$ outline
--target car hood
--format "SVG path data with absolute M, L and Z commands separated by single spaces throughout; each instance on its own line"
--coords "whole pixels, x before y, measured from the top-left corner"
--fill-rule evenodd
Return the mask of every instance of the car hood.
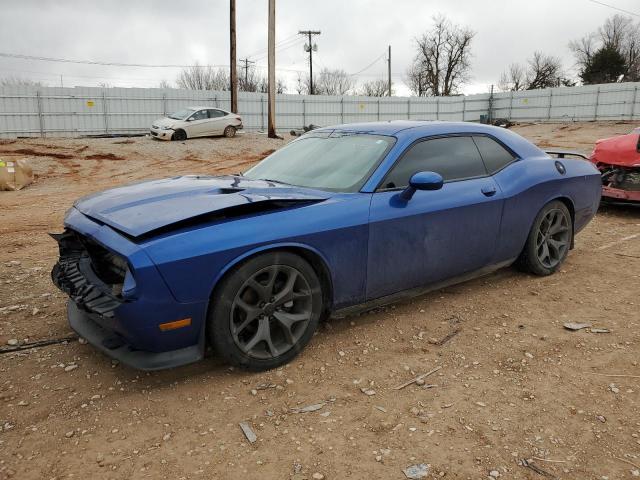
M 166 117 L 155 120 L 152 124 L 159 127 L 171 127 L 179 123 L 180 123 L 184 122 L 181 120 L 173 119 Z
M 204 221 L 212 216 L 223 218 L 233 215 L 239 215 L 278 209 L 298 203 L 322 202 L 332 196 L 329 192 L 284 185 L 279 183 L 259 180 L 251 180 L 238 176 L 213 177 L 209 176 L 183 176 L 171 178 L 144 182 L 116 188 L 81 198 L 74 204 L 75 208 L 87 216 L 135 238 L 167 227 L 178 226 L 184 222 L 200 219 Z
M 604 163 L 612 165 L 632 167 L 636 166 L 640 166 L 640 133 L 634 133 L 597 141 L 593 152 L 591 156 L 591 160 L 596 163 Z

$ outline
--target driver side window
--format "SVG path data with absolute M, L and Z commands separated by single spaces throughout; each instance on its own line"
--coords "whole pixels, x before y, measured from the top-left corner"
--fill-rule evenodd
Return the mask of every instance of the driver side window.
M 387 175 L 382 184 L 381 189 L 388 189 L 403 188 L 407 186 L 412 175 L 422 171 L 432 171 L 440 174 L 445 182 L 484 176 L 487 174 L 478 150 L 471 137 L 461 136 L 440 138 L 422 141 L 410 147 Z
M 206 119 L 208 118 L 207 111 L 205 110 L 200 110 L 193 114 L 191 118 L 193 121 Z

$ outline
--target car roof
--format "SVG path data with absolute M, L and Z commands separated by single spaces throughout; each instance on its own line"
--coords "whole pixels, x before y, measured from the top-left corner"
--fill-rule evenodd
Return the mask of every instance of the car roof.
M 393 136 L 405 141 L 412 141 L 431 136 L 458 134 L 484 134 L 489 135 L 499 140 L 510 148 L 521 158 L 547 156 L 542 150 L 521 136 L 507 129 L 473 122 L 461 122 L 405 120 L 386 121 L 346 124 L 320 128 L 312 132 L 327 132 L 332 131 L 362 133 Z
M 200 105 L 202 106 L 189 106 L 185 108 L 195 110 L 210 109 L 214 109 L 224 111 L 228 113 L 226 110 L 217 107 L 211 106 L 204 106 Z
M 339 131 L 365 133 L 385 135 L 394 135 L 410 129 L 415 131 L 410 133 L 418 133 L 425 136 L 459 132 L 483 132 L 481 131 L 493 132 L 496 127 L 470 122 L 426 121 L 428 120 L 393 120 L 389 121 L 367 122 L 337 125 L 320 128 L 314 131 Z

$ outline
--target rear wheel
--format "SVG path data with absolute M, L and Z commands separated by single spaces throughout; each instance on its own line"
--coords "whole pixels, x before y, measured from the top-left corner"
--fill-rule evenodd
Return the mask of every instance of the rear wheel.
M 175 131 L 172 138 L 176 141 L 183 141 L 187 139 L 187 135 L 185 131 L 181 129 Z
M 323 308 L 321 284 L 314 270 L 305 260 L 289 252 L 270 252 L 248 260 L 230 273 L 216 290 L 211 300 L 208 328 L 209 341 L 221 357 L 232 364 L 256 371 L 274 368 L 290 361 L 307 345 L 317 327 Z
M 553 201 L 546 205 L 539 213 L 535 220 L 529 235 L 524 249 L 517 261 L 518 266 L 524 270 L 537 275 L 543 276 L 552 274 L 560 267 L 567 257 L 573 238 L 573 226 L 570 213 L 565 204 L 559 201 Z
M 225 137 L 230 138 L 234 137 L 236 134 L 236 128 L 233 126 L 227 126 L 224 130 L 224 135 Z

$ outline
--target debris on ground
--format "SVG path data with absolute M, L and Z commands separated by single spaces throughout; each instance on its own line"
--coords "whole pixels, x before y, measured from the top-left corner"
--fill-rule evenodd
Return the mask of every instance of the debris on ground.
M 421 479 L 427 477 L 429 472 L 429 466 L 426 464 L 419 464 L 413 465 L 408 467 L 403 470 L 403 472 L 407 479 L 411 479 L 412 480 L 417 479 Z
M 424 374 L 422 374 L 406 382 L 395 387 L 394 386 L 394 390 L 399 390 L 417 382 L 417 381 L 422 380 L 427 377 L 438 371 L 443 367 L 439 366 Z
M 257 441 L 257 437 L 256 435 L 250 426 L 247 422 L 240 422 L 239 425 L 242 431 L 247 439 L 250 443 L 253 443 Z
M 319 402 L 321 403 L 313 404 L 300 408 L 294 408 L 290 410 L 294 413 L 307 413 L 316 411 L 322 409 L 326 404 L 326 402 Z
M 568 323 L 564 323 L 564 328 L 569 330 L 576 331 L 591 327 L 591 324 L 587 323 L 583 323 L 567 322 Z

